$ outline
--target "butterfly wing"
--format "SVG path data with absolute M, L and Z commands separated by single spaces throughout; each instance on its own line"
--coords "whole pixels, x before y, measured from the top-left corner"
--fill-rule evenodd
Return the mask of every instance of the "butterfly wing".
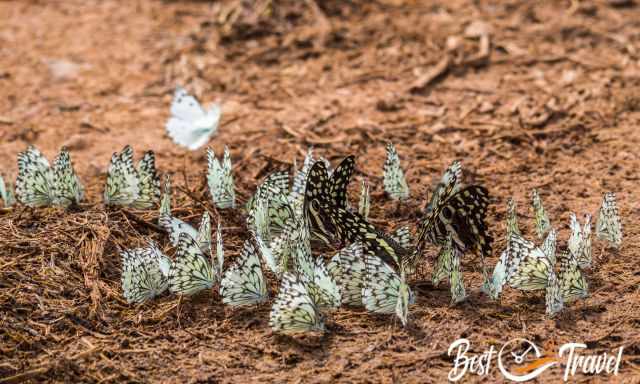
M 168 285 L 168 281 L 166 275 L 162 272 L 167 259 L 154 245 L 149 247 L 128 250 L 121 253 L 123 266 L 122 279 L 123 294 L 128 303 L 141 303 L 149 300 L 159 295 L 167 289 Z
M 28 146 L 27 150 L 18 154 L 18 176 L 16 182 L 16 194 L 19 201 L 25 205 L 32 207 L 50 206 L 55 201 L 54 178 L 54 174 L 46 159 L 39 150 L 32 146 Z
M 585 277 L 579 267 L 577 257 L 569 251 L 566 250 L 559 255 L 560 269 L 558 277 L 564 302 L 568 303 L 588 296 L 588 285 Z
M 513 235 L 508 244 L 508 257 L 506 281 L 511 287 L 522 290 L 537 290 L 546 288 L 549 274 L 553 267 L 548 259 L 542 250 L 529 241 L 519 236 Z
M 358 213 L 365 219 L 367 219 L 369 214 L 370 208 L 370 202 L 369 185 L 362 179 L 361 188 L 361 192 L 358 209 Z
M 547 231 L 551 229 L 550 221 L 546 212 L 543 205 L 542 200 L 537 190 L 535 188 L 532 192 L 532 203 L 534 210 L 536 231 L 539 238 L 542 238 Z
M 605 240 L 607 241 L 616 248 L 620 247 L 622 243 L 622 227 L 617 206 L 616 197 L 613 192 L 606 192 L 603 198 L 602 204 L 599 210 L 597 223 L 596 224 L 596 235 L 598 239 Z
M 264 301 L 268 298 L 268 294 L 265 280 L 256 250 L 250 240 L 245 241 L 240 257 L 225 273 L 221 281 L 220 292 L 223 298 L 223 303 L 233 306 L 243 306 L 257 304 Z
M 78 177 L 74 171 L 68 150 L 63 147 L 58 155 L 54 160 L 53 164 L 54 184 L 54 194 L 56 197 L 56 203 L 65 207 L 70 205 L 79 203 L 84 198 L 84 189 L 80 182 Z
M 139 163 L 137 168 L 138 182 L 138 188 L 139 192 L 137 197 L 132 204 L 135 208 L 143 209 L 151 207 L 160 199 L 160 180 L 155 165 L 155 155 L 153 151 L 147 151 Z
M 409 189 L 402 169 L 400 164 L 400 160 L 397 151 L 391 142 L 389 142 L 386 147 L 387 155 L 386 160 L 383 166 L 383 182 L 385 190 L 392 199 L 399 200 L 406 200 L 409 196 Z
M 546 305 L 546 313 L 549 317 L 553 317 L 562 310 L 564 306 L 564 302 L 562 294 L 562 290 L 558 279 L 554 271 L 551 269 L 548 279 L 548 283 L 546 289 L 545 299 Z
M 303 281 L 290 272 L 283 275 L 281 286 L 278 294 L 275 299 L 270 315 L 269 324 L 273 331 L 285 333 L 296 333 L 313 331 L 318 332 L 324 332 L 325 328 L 323 319 L 319 310 L 316 304 L 309 293 L 307 288 Z
M 169 271 L 169 288 L 171 292 L 180 294 L 191 295 L 203 290 L 212 288 L 215 282 L 215 275 L 211 264 L 202 249 L 194 239 L 186 233 L 182 233 L 179 237 L 176 254 L 176 258 Z
M 329 193 L 331 200 L 337 207 L 346 209 L 348 201 L 347 190 L 349 184 L 353 173 L 355 169 L 355 157 L 351 155 L 343 160 L 331 175 L 329 189 Z
M 313 275 L 309 277 L 302 275 L 303 279 L 306 280 L 309 293 L 320 309 L 334 309 L 339 307 L 341 303 L 341 294 L 338 286 L 335 280 L 329 272 L 322 258 L 318 256 L 315 260 L 313 268 Z
M 362 291 L 363 304 L 368 311 L 385 314 L 395 313 L 397 304 L 399 297 L 399 291 L 401 283 L 400 275 L 381 259 L 373 255 L 365 255 L 366 277 Z
M 362 296 L 362 291 L 366 274 L 366 267 L 364 263 L 362 243 L 356 242 L 338 251 L 331 260 L 327 267 L 327 269 L 339 286 L 341 294 L 341 303 L 344 305 L 357 307 L 363 305 Z
M 140 192 L 139 187 L 138 174 L 133 163 L 133 149 L 128 145 L 119 153 L 113 153 L 109 167 L 107 179 L 104 195 L 105 204 L 110 205 L 120 205 L 127 206 L 133 203 L 138 197 Z

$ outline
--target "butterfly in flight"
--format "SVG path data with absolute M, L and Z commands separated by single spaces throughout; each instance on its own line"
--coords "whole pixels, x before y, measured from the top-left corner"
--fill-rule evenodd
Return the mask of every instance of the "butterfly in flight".
M 175 143 L 194 151 L 207 143 L 212 135 L 217 132 L 219 123 L 221 116 L 221 108 L 219 104 L 214 104 L 210 109 L 206 110 L 202 107 L 196 98 L 188 93 L 184 88 L 178 86 L 175 91 L 170 111 L 171 115 L 166 124 L 166 129 L 169 136 Z

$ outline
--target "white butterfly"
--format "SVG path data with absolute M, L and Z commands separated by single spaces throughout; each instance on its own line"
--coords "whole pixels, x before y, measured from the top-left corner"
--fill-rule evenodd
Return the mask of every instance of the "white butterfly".
M 230 155 L 227 147 L 225 146 L 222 163 L 215 157 L 215 154 L 211 148 L 207 148 L 208 168 L 207 178 L 209 190 L 213 201 L 219 209 L 235 208 L 235 194 Z
M 0 199 L 2 199 L 5 207 L 12 207 L 15 203 L 15 199 L 13 189 L 13 184 L 9 182 L 5 182 L 0 174 Z
M 451 236 L 448 236 L 439 253 L 432 277 L 432 281 L 435 286 L 443 279 L 446 278 L 450 281 L 451 297 L 452 304 L 461 302 L 466 298 L 466 294 L 460 269 L 460 254 L 452 245 Z
M 596 225 L 596 235 L 598 239 L 605 240 L 609 242 L 613 247 L 618 248 L 621 246 L 623 237 L 621 221 L 618 212 L 615 193 L 611 192 L 607 192 L 604 196 L 601 206 L 598 213 L 598 217 Z
M 391 142 L 389 142 L 386 147 L 387 153 L 387 157 L 383 167 L 383 182 L 385 190 L 392 199 L 399 200 L 406 200 L 409 196 L 409 189 L 402 169 L 400 165 L 400 160 L 397 151 Z
M 578 263 L 581 268 L 590 268 L 592 261 L 592 233 L 591 222 L 592 218 L 590 214 L 585 214 L 584 224 L 582 231 L 582 251 L 578 258 Z
M 559 257 L 560 267 L 558 275 L 558 278 L 564 303 L 568 303 L 588 296 L 588 286 L 585 275 L 582 272 L 578 264 L 578 258 L 570 251 L 566 250 L 561 252 Z
M 335 280 L 328 271 L 321 257 L 316 257 L 314 265 L 313 274 L 310 276 L 302 275 L 303 280 L 307 284 L 308 290 L 314 301 L 320 309 L 334 309 L 339 307 L 341 303 L 341 295 L 340 290 Z
M 519 229 L 517 218 L 517 206 L 515 201 L 513 198 L 509 198 L 507 202 L 507 240 L 511 234 L 516 234 L 520 235 L 521 233 Z
M 323 316 L 304 282 L 293 273 L 285 273 L 282 278 L 282 283 L 271 310 L 269 324 L 272 329 L 277 332 L 288 333 L 313 332 L 318 332 L 323 333 L 325 329 Z
M 50 167 L 49 163 L 42 153 L 33 146 L 29 146 L 26 151 L 22 152 L 18 155 L 18 167 L 19 171 L 16 186 L 16 194 L 19 200 L 24 204 L 31 207 L 50 206 L 56 205 L 66 207 L 70 205 L 79 203 L 84 198 L 84 190 L 73 168 L 68 150 L 63 147 L 54 161 L 54 166 Z
M 366 275 L 366 268 L 363 257 L 363 245 L 359 242 L 354 242 L 341 250 L 333 256 L 327 266 L 327 270 L 339 287 L 341 294 L 341 301 L 343 305 L 349 306 L 358 307 L 363 305 L 362 292 Z
M 494 269 L 491 279 L 486 279 L 483 283 L 482 291 L 486 293 L 493 300 L 497 300 L 501 292 L 506 281 L 506 271 L 508 255 L 507 250 L 504 250 L 501 255 Z
M 544 251 L 531 242 L 518 235 L 513 234 L 510 239 L 507 245 L 506 281 L 511 287 L 522 290 L 535 290 L 544 289 L 547 285 L 549 272 L 554 268 Z
M 575 213 L 570 213 L 570 226 L 571 234 L 568 241 L 568 248 L 571 253 L 576 256 L 580 255 L 582 252 L 582 228 L 576 217 Z
M 539 238 L 542 238 L 551 227 L 551 225 L 547 214 L 543 206 L 542 200 L 537 190 L 535 188 L 532 192 L 532 203 L 534 210 L 536 231 Z
M 163 293 L 168 287 L 168 278 L 171 262 L 157 247 L 152 241 L 148 247 L 128 250 L 121 252 L 122 263 L 123 267 L 122 274 L 122 282 L 123 294 L 128 303 L 140 303 L 151 299 Z
M 359 203 L 359 207 L 358 211 L 360 215 L 366 219 L 368 218 L 370 208 L 370 204 L 369 185 L 362 179 L 361 186 L 361 191 Z
M 155 165 L 155 156 L 152 150 L 145 152 L 136 169 L 133 164 L 133 150 L 131 146 L 127 145 L 120 153 L 113 153 L 109 167 L 106 186 L 104 193 L 104 200 L 106 205 L 113 205 L 130 206 L 141 209 L 148 208 L 154 205 L 160 199 L 160 180 Z
M 183 146 L 191 150 L 195 150 L 201 147 L 207 143 L 211 136 L 217 132 L 221 114 L 221 110 L 220 105 L 215 104 L 208 110 L 204 110 L 196 98 L 188 94 L 184 88 L 178 86 L 175 91 L 171 107 L 171 116 L 167 122 L 166 127 L 167 133 L 176 144 Z
M 466 294 L 463 281 L 462 274 L 460 270 L 460 259 L 461 253 L 455 248 L 451 246 L 452 257 L 451 270 L 449 278 L 450 282 L 451 302 L 453 304 L 460 303 L 466 299 Z
M 560 283 L 554 270 L 550 270 L 549 274 L 548 281 L 546 288 L 545 300 L 546 304 L 546 314 L 550 317 L 554 316 L 561 311 L 564 307 L 564 302 L 562 294 L 562 289 Z
M 191 295 L 206 289 L 211 289 L 214 285 L 216 281 L 216 274 L 208 256 L 194 239 L 186 233 L 180 233 L 175 260 L 172 264 L 168 274 L 169 288 L 171 292 L 187 295 Z
M 54 179 L 54 175 L 49 163 L 39 150 L 32 146 L 28 146 L 27 150 L 18 154 L 18 175 L 16 183 L 16 194 L 19 201 L 25 205 L 32 207 L 51 206 L 55 200 Z
M 84 199 L 84 189 L 79 179 L 74 170 L 68 150 L 64 146 L 58 155 L 54 160 L 53 165 L 53 172 L 54 182 L 53 186 L 55 199 L 54 200 L 54 204 L 66 207 L 70 206 L 72 204 L 77 204 Z
M 313 149 L 309 148 L 305 157 L 304 161 L 303 166 L 300 170 L 295 173 L 293 180 L 291 191 L 289 195 L 289 200 L 292 202 L 300 201 L 302 204 L 306 187 L 307 174 L 315 162 L 313 158 L 312 150 Z M 296 168 L 295 165 L 295 158 L 294 161 L 294 168 Z
M 404 272 L 399 274 L 391 267 L 375 255 L 366 255 L 365 265 L 367 278 L 362 289 L 362 297 L 364 306 L 368 311 L 385 314 L 395 313 L 401 321 L 404 327 L 408 321 L 408 307 L 415 302 L 415 298 L 408 285 L 405 279 Z
M 585 224 L 581 227 L 577 219 L 576 215 L 572 213 L 570 217 L 570 223 L 571 235 L 568 241 L 568 250 L 576 257 L 578 265 L 582 268 L 589 268 L 592 262 L 591 243 L 591 215 L 587 214 L 585 216 Z
M 220 290 L 223 302 L 232 306 L 241 306 L 257 304 L 267 300 L 268 296 L 266 282 L 256 250 L 250 240 L 246 240 L 240 256 L 236 261 L 225 273 L 221 281 Z
M 177 246 L 181 233 L 186 233 L 198 243 L 205 252 L 211 252 L 211 229 L 210 216 L 207 210 L 204 212 L 198 230 L 189 224 L 171 215 L 170 200 L 170 180 L 168 174 L 165 178 L 164 193 L 161 203 L 160 212 L 158 223 L 168 233 L 170 241 L 173 246 Z
M 556 252 L 557 234 L 557 230 L 551 228 L 548 233 L 541 247 L 542 250 L 549 260 L 552 266 L 556 264 Z
M 222 233 L 220 219 L 217 224 L 216 241 L 216 256 L 217 262 L 216 267 L 216 271 L 219 281 L 222 277 L 224 260 L 224 253 Z

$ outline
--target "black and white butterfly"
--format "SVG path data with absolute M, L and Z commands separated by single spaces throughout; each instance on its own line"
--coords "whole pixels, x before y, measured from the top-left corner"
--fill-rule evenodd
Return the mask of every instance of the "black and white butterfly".
M 163 293 L 167 288 L 169 284 L 168 278 L 171 265 L 171 261 L 160 251 L 155 243 L 151 242 L 148 247 L 126 250 L 121 253 L 122 263 L 123 267 L 122 272 L 122 282 L 123 294 L 128 303 L 141 303 L 149 300 Z
M 133 158 L 133 148 L 127 144 L 121 152 L 113 154 L 109 165 L 106 186 L 104 193 L 104 200 L 106 205 L 113 205 L 130 206 L 141 209 L 152 207 L 160 198 L 160 180 L 155 165 L 155 156 L 153 151 L 148 151 L 144 154 L 137 167 L 134 167 Z
M 601 240 L 607 240 L 613 247 L 618 248 L 621 246 L 623 237 L 622 228 L 617 206 L 615 193 L 611 192 L 608 192 L 604 194 L 601 206 L 598 212 L 598 216 L 596 224 L 596 237 Z
M 272 307 L 270 314 L 269 325 L 275 332 L 290 333 L 315 332 L 323 333 L 325 331 L 324 318 L 307 285 L 304 280 L 292 273 L 283 273 L 281 285 Z
M 256 249 L 250 240 L 246 240 L 240 255 L 233 265 L 225 272 L 220 285 L 220 293 L 222 297 L 223 303 L 233 306 L 243 306 L 257 304 L 263 302 L 268 299 L 268 293 L 266 284 L 266 280 L 263 274 L 259 258 Z
M 16 194 L 19 201 L 30 207 L 53 206 L 67 207 L 73 204 L 77 204 L 84 199 L 84 189 L 74 170 L 68 150 L 63 147 L 55 159 L 52 167 L 40 151 L 33 146 L 29 146 L 26 151 L 21 152 L 18 156 L 18 177 L 16 183 Z
M 207 157 L 208 163 L 207 180 L 210 193 L 213 201 L 219 209 L 235 208 L 235 188 L 230 155 L 228 148 L 225 145 L 222 161 L 219 161 L 216 157 L 214 151 L 210 148 L 207 149 Z

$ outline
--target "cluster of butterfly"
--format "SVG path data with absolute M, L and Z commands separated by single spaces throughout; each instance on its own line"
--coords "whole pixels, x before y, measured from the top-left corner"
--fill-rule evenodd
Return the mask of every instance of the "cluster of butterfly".
M 30 207 L 57 206 L 67 207 L 73 204 L 78 204 L 84 197 L 84 188 L 80 182 L 74 170 L 68 150 L 64 146 L 54 160 L 52 167 L 40 151 L 33 146 L 29 146 L 26 150 L 18 154 L 18 175 L 15 187 L 15 194 L 20 202 Z M 8 207 L 15 203 L 13 188 L 10 183 L 5 183 L 0 177 L 0 196 Z
M 14 194 L 12 185 L 0 176 L 0 197 L 7 208 L 14 205 L 16 200 L 29 207 L 59 206 L 66 207 L 79 204 L 84 199 L 84 189 L 74 170 L 68 151 L 63 147 L 55 159 L 52 167 L 40 151 L 33 146 L 29 147 L 18 155 L 18 175 Z M 142 159 L 134 166 L 132 146 L 126 145 L 122 151 L 113 154 L 110 161 L 104 195 L 104 201 L 106 205 L 131 207 L 139 209 L 147 209 L 156 205 L 160 198 L 160 180 L 155 164 L 155 155 L 153 151 L 145 152 Z M 235 207 L 235 195 L 229 150 L 225 147 L 222 162 L 217 159 L 212 149 L 207 149 L 208 165 L 207 180 L 213 202 L 221 209 Z
M 275 172 L 267 176 L 245 207 L 248 213 L 247 224 L 252 236 L 245 242 L 240 256 L 232 266 L 223 272 L 224 255 L 220 222 L 217 230 L 216 261 L 212 261 L 210 216 L 205 212 L 198 230 L 170 214 L 170 182 L 167 176 L 160 208 L 159 223 L 167 232 L 176 252 L 173 260 L 161 252 L 156 244 L 150 242 L 147 247 L 124 251 L 122 282 L 125 299 L 132 303 L 149 300 L 165 291 L 189 295 L 218 286 L 224 303 L 234 306 L 259 304 L 269 298 L 265 275 L 273 275 L 281 284 L 269 318 L 273 330 L 285 332 L 323 331 L 326 312 L 341 306 L 362 306 L 371 312 L 396 314 L 403 324 L 407 324 L 409 307 L 416 299 L 406 280 L 423 258 L 427 242 L 440 247 L 432 278 L 434 285 L 445 279 L 450 281 L 452 303 L 461 302 L 466 296 L 460 265 L 462 254 L 469 252 L 480 255 L 484 279 L 483 290 L 497 300 L 505 283 L 517 289 L 530 290 L 545 289 L 547 293 L 547 314 L 554 315 L 567 303 L 587 294 L 587 284 L 581 269 L 591 265 L 591 220 L 588 215 L 582 227 L 573 214 L 571 218 L 572 233 L 567 248 L 557 256 L 560 270 L 556 271 L 556 236 L 536 191 L 533 200 L 538 237 L 548 236 L 540 247 L 523 238 L 518 228 L 515 203 L 510 199 L 507 223 L 507 246 L 489 278 L 484 259 L 491 254 L 491 239 L 485 221 L 489 199 L 487 188 L 477 185 L 463 186 L 461 165 L 457 160 L 448 168 L 435 188 L 420 220 L 415 244 L 407 227 L 402 227 L 387 235 L 367 221 L 370 206 L 369 185 L 363 180 L 357 210 L 351 209 L 346 193 L 355 167 L 354 156 L 346 157 L 334 171 L 326 158 L 314 159 L 310 149 L 301 169 L 297 170 L 295 161 L 293 183 L 289 186 L 289 172 Z M 36 148 L 31 147 L 19 156 L 19 175 L 16 190 L 18 200 L 29 206 L 70 205 L 82 200 L 82 189 L 65 150 L 55 159 L 53 169 Z M 104 196 L 106 204 L 147 208 L 154 206 L 162 195 L 153 152 L 146 152 L 136 168 L 133 164 L 133 150 L 128 146 L 112 156 Z M 211 149 L 207 151 L 208 167 L 207 180 L 213 202 L 220 208 L 235 208 L 235 196 L 230 156 L 227 147 L 219 161 Z M 604 198 L 596 227 L 596 235 L 618 248 L 623 238 L 614 195 L 608 192 Z M 410 196 L 396 149 L 389 142 L 383 171 L 385 192 L 393 199 L 403 200 Z M 343 247 L 330 258 L 312 255 L 312 241 Z M 0 181 L 0 195 L 6 204 L 11 201 L 11 186 Z
M 509 199 L 507 209 L 508 214 L 507 219 L 506 248 L 502 253 L 493 273 L 491 280 L 486 280 L 483 289 L 492 299 L 498 299 L 504 284 L 523 291 L 545 290 L 546 312 L 550 317 L 561 311 L 565 304 L 588 296 L 588 286 L 583 269 L 592 267 L 592 227 L 590 214 L 585 215 L 584 224 L 581 226 L 575 214 L 571 212 L 570 219 L 571 234 L 567 242 L 567 248 L 556 252 L 557 232 L 552 226 L 538 193 L 535 189 L 531 197 L 535 214 L 535 226 L 537 235 L 541 239 L 546 235 L 542 244 L 538 246 L 523 237 L 517 224 L 517 208 L 513 199 Z M 598 212 L 596 227 L 596 238 L 607 241 L 614 248 L 620 248 L 622 241 L 622 231 L 614 192 L 607 192 L 604 196 Z

